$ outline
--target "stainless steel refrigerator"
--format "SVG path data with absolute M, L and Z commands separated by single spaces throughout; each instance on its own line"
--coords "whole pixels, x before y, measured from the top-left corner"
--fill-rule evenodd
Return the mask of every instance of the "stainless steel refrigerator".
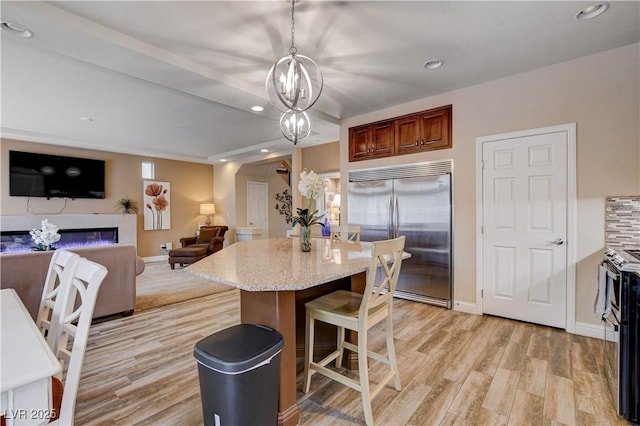
M 406 237 L 405 249 L 412 257 L 403 261 L 395 296 L 451 308 L 452 290 L 452 160 L 393 167 L 353 171 L 349 173 L 348 196 L 348 224 L 362 226 L 361 241 L 373 241 L 394 238 L 402 235 Z

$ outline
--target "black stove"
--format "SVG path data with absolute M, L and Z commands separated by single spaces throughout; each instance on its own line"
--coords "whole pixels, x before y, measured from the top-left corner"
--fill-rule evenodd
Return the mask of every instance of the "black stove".
M 616 401 L 619 414 L 634 424 L 640 423 L 640 249 L 615 250 L 610 248 L 605 251 L 604 263 L 610 272 L 610 285 L 611 312 L 605 320 L 612 324 L 617 335 L 613 340 L 614 348 L 605 340 L 609 352 L 616 351 L 617 372 L 606 373 L 608 379 L 612 377 L 617 389 L 612 389 Z M 608 331 L 605 325 L 605 336 Z

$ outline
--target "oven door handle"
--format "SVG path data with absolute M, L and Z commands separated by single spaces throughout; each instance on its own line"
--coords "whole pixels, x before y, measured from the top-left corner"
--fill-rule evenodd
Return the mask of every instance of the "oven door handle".
M 605 261 L 603 261 L 602 264 L 607 270 L 607 274 L 610 278 L 614 280 L 618 280 L 619 276 L 619 273 L 616 271 L 614 271 L 609 263 Z

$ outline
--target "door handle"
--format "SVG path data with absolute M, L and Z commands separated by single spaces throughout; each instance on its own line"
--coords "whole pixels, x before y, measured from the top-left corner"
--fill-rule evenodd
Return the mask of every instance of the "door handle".
M 398 231 L 399 223 L 399 211 L 398 196 L 396 195 L 393 197 L 395 198 L 394 213 L 394 222 L 393 226 L 394 230 L 392 238 L 396 238 L 398 237 L 399 229 Z
M 564 244 L 564 240 L 562 238 L 558 238 L 554 240 L 549 242 L 549 243 L 557 245 L 562 245 Z
M 389 239 L 393 238 L 393 233 L 392 235 L 393 229 L 393 211 L 394 213 L 392 195 L 389 195 L 388 202 L 388 237 Z

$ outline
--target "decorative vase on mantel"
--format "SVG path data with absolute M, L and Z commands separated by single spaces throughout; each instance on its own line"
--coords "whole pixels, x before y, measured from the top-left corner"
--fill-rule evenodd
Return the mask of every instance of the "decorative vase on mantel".
M 311 228 L 306 226 L 301 226 L 300 229 L 300 237 L 301 251 L 304 252 L 310 252 L 311 250 Z

